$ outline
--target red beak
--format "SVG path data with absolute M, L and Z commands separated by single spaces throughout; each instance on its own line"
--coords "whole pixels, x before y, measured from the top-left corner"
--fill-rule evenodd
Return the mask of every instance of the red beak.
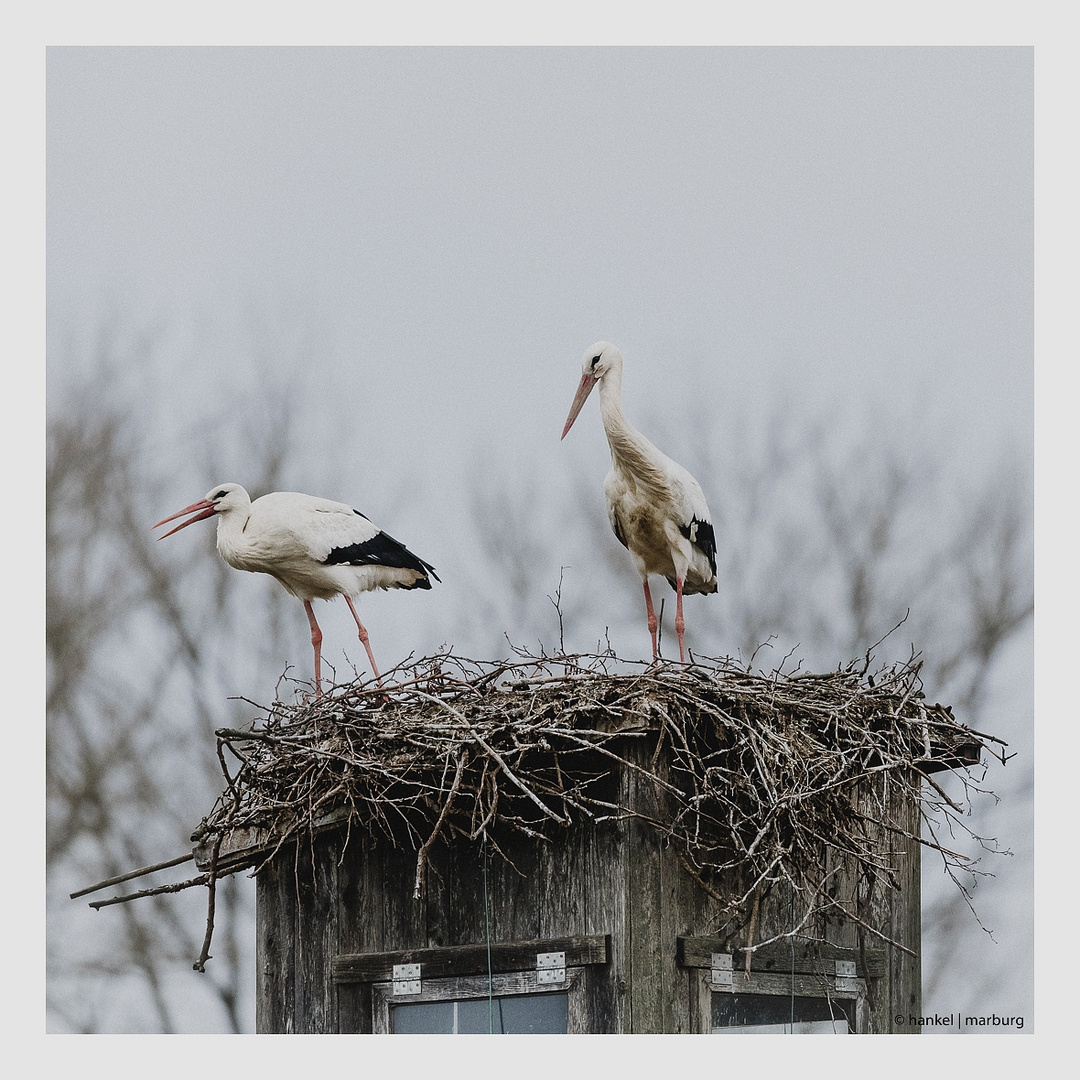
M 197 521 L 211 517 L 216 512 L 214 503 L 208 500 L 203 499 L 156 523 L 152 528 L 157 528 L 166 523 L 188 514 L 198 511 L 202 511 L 174 528 L 168 532 L 161 535 L 158 539 L 162 539 Z
M 560 439 L 564 438 L 572 426 L 585 401 L 598 381 L 591 373 L 584 373 L 571 406 L 569 414 Z

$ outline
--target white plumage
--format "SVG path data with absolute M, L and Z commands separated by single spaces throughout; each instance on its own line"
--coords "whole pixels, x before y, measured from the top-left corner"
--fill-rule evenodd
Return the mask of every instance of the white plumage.
M 321 633 L 310 602 L 314 599 L 328 600 L 343 594 L 352 613 L 376 678 L 382 684 L 366 632 L 351 599 L 368 590 L 393 588 L 430 589 L 430 576 L 439 579 L 433 568 L 348 505 L 295 492 L 273 492 L 252 501 L 244 488 L 232 482 L 213 487 L 205 498 L 158 522 L 154 528 L 189 514 L 195 515 L 158 538 L 164 538 L 199 520 L 218 515 L 217 548 L 224 561 L 237 569 L 268 574 L 304 603 L 311 630 L 316 692 L 321 694 Z
M 584 353 L 582 377 L 562 434 L 564 439 L 593 388 L 599 384 L 600 410 L 613 461 L 604 486 L 610 524 L 618 540 L 628 549 L 642 580 L 654 661 L 657 657 L 657 623 L 648 580 L 650 574 L 664 575 L 677 593 L 676 625 L 681 661 L 685 664 L 683 594 L 717 592 L 714 530 L 701 485 L 686 469 L 663 454 L 627 421 L 621 407 L 623 359 L 617 347 L 601 340 Z

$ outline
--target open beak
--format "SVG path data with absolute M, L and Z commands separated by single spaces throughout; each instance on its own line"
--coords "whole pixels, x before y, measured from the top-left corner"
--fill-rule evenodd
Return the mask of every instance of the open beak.
M 204 499 L 183 509 L 151 526 L 155 529 L 166 523 L 197 511 L 202 511 L 184 522 L 157 538 L 162 539 L 195 522 L 211 517 L 215 512 L 215 505 L 211 501 Z
M 564 438 L 572 426 L 578 414 L 598 380 L 592 374 L 587 372 L 583 375 L 570 409 L 560 440 Z

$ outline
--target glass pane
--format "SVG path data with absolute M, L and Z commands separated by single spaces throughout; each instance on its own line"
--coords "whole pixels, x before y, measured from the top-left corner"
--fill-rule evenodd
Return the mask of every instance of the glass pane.
M 853 1029 L 853 1002 L 822 998 L 714 992 L 712 994 L 712 1033 L 847 1033 Z
M 434 1002 L 432 1003 L 418 1003 L 393 1007 L 391 1013 L 392 1026 L 394 1033 L 409 1034 L 450 1034 L 454 1033 L 455 1017 L 455 1002 Z
M 516 1034 L 566 1033 L 568 1018 L 568 995 L 564 993 L 545 993 L 444 1002 L 420 1003 L 394 1006 L 391 1013 L 393 1032 L 403 1034 L 480 1034 L 493 1033 Z
M 564 993 L 544 993 L 494 999 L 494 1003 L 501 1019 L 501 1031 L 511 1034 L 563 1034 L 567 1033 L 568 1013 L 568 995 Z

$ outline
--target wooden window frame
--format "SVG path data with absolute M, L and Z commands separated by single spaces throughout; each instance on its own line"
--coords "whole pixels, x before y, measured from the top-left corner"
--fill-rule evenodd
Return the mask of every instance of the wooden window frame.
M 712 1016 L 713 996 L 738 994 L 787 998 L 792 996 L 792 973 L 759 974 L 752 972 L 748 980 L 742 970 L 733 973 L 733 987 L 714 987 L 708 970 L 696 973 L 699 980 L 699 999 L 704 1005 L 701 1018 L 702 1030 L 713 1035 Z M 865 1034 L 865 981 L 857 978 L 858 990 L 840 991 L 829 987 L 827 978 L 823 976 L 802 976 L 796 973 L 794 979 L 794 996 L 854 1004 L 855 1028 L 849 1029 L 848 1034 Z M 733 1026 L 726 1031 L 739 1034 L 739 1026 Z M 848 1019 L 844 1012 L 835 1019 Z
M 607 964 L 611 953 L 610 934 L 504 943 L 457 946 L 402 950 L 394 952 L 340 955 L 333 960 L 333 980 L 338 985 L 365 983 L 370 987 L 372 1033 L 392 1033 L 391 1011 L 395 1005 L 485 999 L 490 995 L 500 997 L 540 993 L 568 993 L 567 1034 L 589 1034 L 584 972 L 586 966 Z M 565 954 L 565 979 L 557 983 L 540 983 L 536 967 L 536 954 L 558 952 Z M 421 992 L 414 994 L 394 994 L 393 967 L 404 964 L 420 964 Z
M 884 949 L 848 949 L 832 946 L 817 946 L 819 956 L 800 956 L 793 963 L 782 949 L 773 949 L 761 957 L 751 953 L 751 970 L 746 969 L 746 953 L 717 938 L 681 936 L 678 940 L 677 956 L 680 966 L 688 969 L 696 991 L 691 998 L 697 1005 L 696 1027 L 701 1032 L 712 1033 L 713 995 L 734 993 L 775 997 L 801 997 L 852 1003 L 855 1024 L 848 1034 L 863 1034 L 869 1032 L 869 1008 L 866 979 L 860 976 L 850 979 L 851 989 L 836 988 L 836 960 L 846 960 L 857 964 L 856 971 L 864 961 L 872 977 L 884 974 L 885 954 Z M 712 953 L 733 953 L 732 986 L 714 985 L 712 981 Z M 759 962 L 767 963 L 769 970 L 759 970 Z M 732 1027 L 730 1033 L 738 1033 L 738 1027 Z
M 393 1034 L 392 1011 L 395 1006 L 474 1000 L 486 1000 L 489 996 L 489 981 L 486 975 L 478 975 L 423 981 L 421 994 L 396 997 L 392 983 L 372 983 L 372 1027 L 375 1034 Z M 541 994 L 564 993 L 568 995 L 567 1034 L 581 1033 L 574 1021 L 583 1011 L 575 999 L 580 995 L 582 984 L 579 970 L 568 970 L 565 981 L 557 984 L 538 984 L 536 971 L 528 971 L 493 974 L 490 983 L 490 997 L 495 998 Z

